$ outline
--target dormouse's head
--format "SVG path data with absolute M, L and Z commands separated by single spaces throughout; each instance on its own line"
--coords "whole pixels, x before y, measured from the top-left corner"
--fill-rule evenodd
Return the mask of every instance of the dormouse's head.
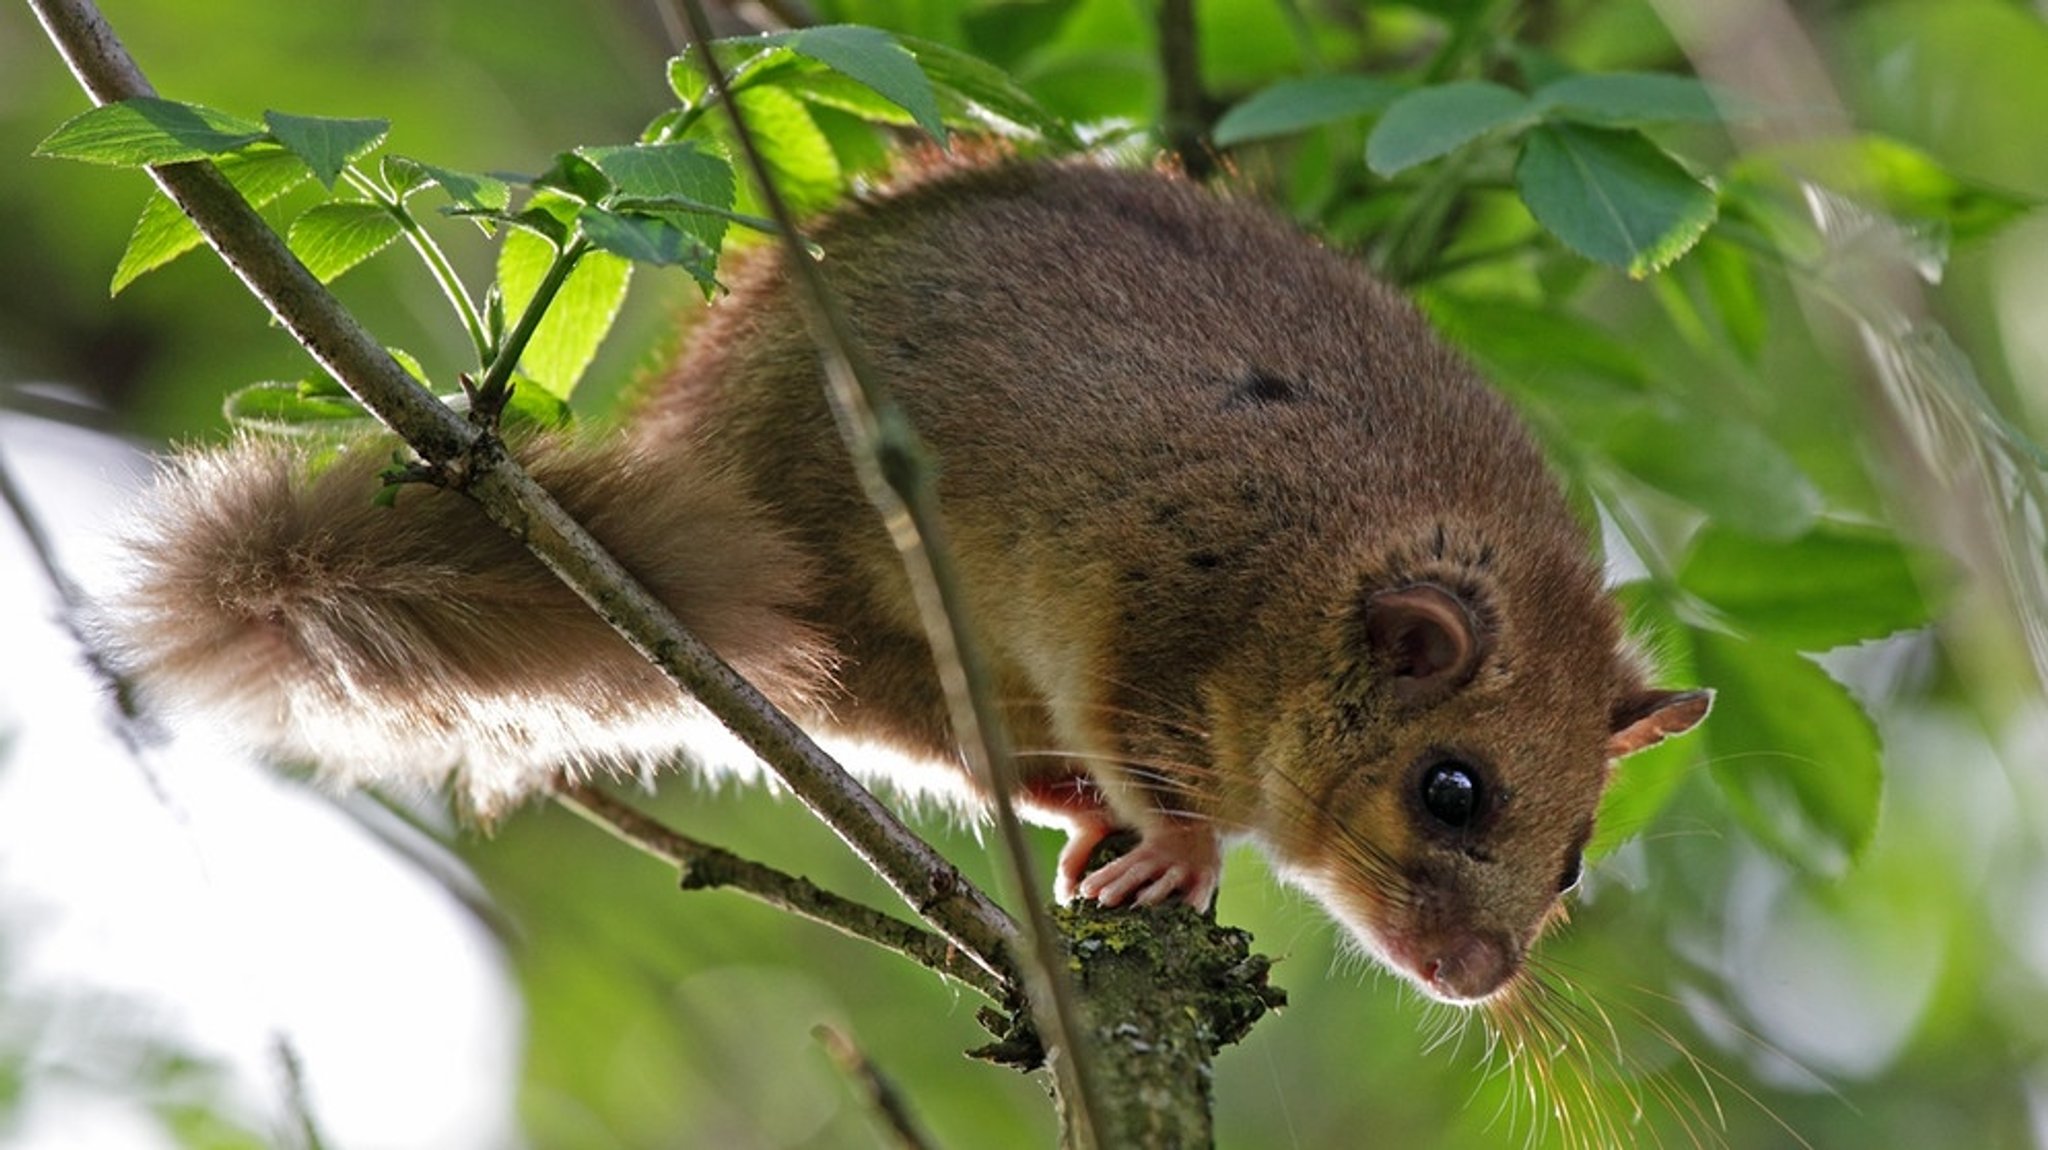
M 1693 727 L 1708 712 L 1710 693 L 1650 690 L 1622 641 L 1617 611 L 1600 590 L 1596 571 L 1582 558 L 1507 571 L 1452 563 L 1369 577 L 1327 616 L 1313 656 L 1324 669 L 1291 687 L 1260 770 L 1265 838 L 1285 874 L 1315 895 L 1374 956 L 1440 1001 L 1475 1004 L 1505 989 L 1517 975 L 1532 944 L 1577 882 L 1600 797 L 1615 760 Z

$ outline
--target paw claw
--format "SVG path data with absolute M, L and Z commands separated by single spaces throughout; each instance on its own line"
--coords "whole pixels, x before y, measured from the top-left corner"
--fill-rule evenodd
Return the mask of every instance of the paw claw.
M 1221 868 L 1220 842 L 1207 827 L 1172 824 L 1146 832 L 1136 849 L 1072 883 L 1068 867 L 1077 837 L 1062 854 L 1062 885 L 1106 906 L 1118 906 L 1128 901 L 1141 906 L 1157 905 L 1178 898 L 1199 909 L 1206 909 L 1215 891 Z M 1090 842 L 1076 865 L 1085 865 L 1086 852 L 1095 844 Z

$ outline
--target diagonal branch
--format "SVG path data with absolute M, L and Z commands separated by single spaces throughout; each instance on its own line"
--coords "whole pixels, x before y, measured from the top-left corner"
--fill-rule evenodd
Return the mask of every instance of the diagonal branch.
M 209 162 L 154 166 L 151 175 L 262 304 L 342 385 L 525 545 L 640 651 L 718 717 L 925 919 L 995 977 L 1010 978 L 1009 943 L 1018 929 L 1004 912 L 902 823 L 711 650 L 684 630 L 665 606 L 637 582 L 508 455 L 500 442 L 421 388 L 286 248 L 282 240 Z M 90 0 L 30 0 L 30 6 L 86 91 L 99 103 L 152 95 L 153 90 Z
M 555 801 L 630 845 L 678 869 L 682 890 L 730 888 L 764 903 L 895 952 L 1002 1003 L 1009 999 L 1004 986 L 944 939 L 792 875 L 681 834 L 595 786 L 568 786 L 555 793 Z
M 940 679 L 951 726 L 970 770 L 988 794 L 1012 892 L 1025 908 L 1022 966 L 1034 1021 L 1061 1056 L 1055 1063 L 1069 1130 L 1078 1146 L 1104 1147 L 1098 1131 L 1099 1108 L 1079 1006 L 1065 975 L 1066 957 L 1011 799 L 1018 789 L 1012 744 L 997 698 L 994 669 L 969 621 L 965 594 L 940 515 L 932 459 L 862 351 L 851 324 L 801 236 L 714 52 L 708 19 L 699 0 L 673 0 L 680 7 L 709 85 L 725 112 L 768 215 L 774 220 L 795 296 L 822 359 L 828 396 L 864 491 L 888 528 L 909 582 Z

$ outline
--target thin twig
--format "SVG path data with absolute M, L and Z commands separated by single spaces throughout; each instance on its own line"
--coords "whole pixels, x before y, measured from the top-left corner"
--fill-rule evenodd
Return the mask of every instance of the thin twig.
M 554 793 L 555 801 L 624 842 L 679 870 L 682 890 L 731 889 L 772 906 L 898 953 L 999 1003 L 1007 999 L 1004 986 L 940 936 L 823 889 L 811 882 L 683 835 L 592 785 L 567 786 Z
M 695 637 L 506 454 L 503 445 L 421 387 L 336 301 L 210 163 L 198 162 L 154 166 L 150 174 L 264 306 L 335 379 L 526 546 L 640 651 L 721 720 L 920 914 L 991 973 L 1007 977 L 1016 926 L 1002 910 L 860 785 L 785 716 Z M 91 0 L 29 0 L 46 32 L 89 94 L 102 103 L 155 94 Z
M 1035 1020 L 1050 1047 L 1066 1056 L 1049 1060 L 1060 1079 L 1070 1130 L 1080 1147 L 1101 1147 L 1096 1097 L 1078 1007 L 1065 977 L 1065 958 L 1011 797 L 1017 789 L 1011 741 L 997 699 L 994 672 L 968 621 L 966 598 L 943 527 L 929 454 L 863 354 L 846 315 L 805 244 L 712 51 L 709 22 L 699 0 L 679 1 L 708 84 L 724 108 L 761 200 L 776 225 L 796 297 L 823 360 L 829 398 L 865 492 L 890 531 L 912 589 L 962 754 L 989 797 L 1013 895 L 1024 905 L 1027 989 Z
M 897 1150 L 930 1150 L 932 1145 L 916 1122 L 901 1091 L 867 1056 L 849 1035 L 836 1028 L 820 1024 L 812 1032 L 834 1063 L 857 1087 Z
M 102 683 L 113 700 L 120 717 L 114 731 L 132 757 L 141 764 L 153 790 L 161 797 L 167 797 L 145 757 L 145 748 L 158 737 L 142 713 L 132 683 L 108 662 L 83 623 L 88 606 L 86 595 L 59 562 L 48 535 L 28 499 L 16 483 L 4 454 L 0 454 L 0 498 L 20 529 L 39 568 L 59 599 L 59 622 L 75 642 L 89 670 Z
M 1165 0 L 1160 4 L 1157 29 L 1164 90 L 1164 132 L 1166 143 L 1189 177 L 1204 182 L 1217 170 L 1209 142 L 1212 110 L 1202 86 L 1199 63 L 1198 28 L 1192 0 Z

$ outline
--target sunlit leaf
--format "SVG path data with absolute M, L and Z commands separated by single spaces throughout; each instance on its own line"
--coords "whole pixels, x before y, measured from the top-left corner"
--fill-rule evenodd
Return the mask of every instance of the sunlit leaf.
M 116 269 L 110 291 L 116 294 L 142 275 L 163 266 L 202 244 L 198 229 L 177 206 L 159 191 L 147 201 Z M 248 202 L 261 208 L 310 178 L 311 173 L 300 158 L 278 147 L 269 145 L 222 157 L 215 164 Z
M 290 248 L 322 282 L 329 282 L 388 246 L 402 234 L 402 224 L 381 205 L 362 202 L 334 202 L 314 206 L 294 221 L 287 236 Z
M 60 126 L 37 146 L 35 155 L 126 167 L 189 161 L 230 152 L 262 139 L 266 133 L 262 125 L 198 105 L 154 98 L 135 98 L 90 109 Z
M 388 132 L 389 121 L 381 119 L 345 119 L 297 116 L 268 110 L 264 118 L 272 137 L 280 144 L 303 160 L 323 185 L 332 190 L 341 172 L 348 164 L 379 144 Z
M 567 399 L 610 329 L 626 293 L 632 265 L 627 259 L 600 250 L 584 255 L 557 293 L 520 360 L 522 371 L 549 392 Z M 501 247 L 498 279 L 509 315 L 520 316 L 531 302 L 556 258 L 556 249 L 545 240 L 524 230 L 509 230 Z
M 910 114 L 917 124 L 934 137 L 944 141 L 947 134 L 932 83 L 914 55 L 890 33 L 872 27 L 844 24 L 809 27 L 765 37 L 767 43 L 784 45 L 863 84 Z

